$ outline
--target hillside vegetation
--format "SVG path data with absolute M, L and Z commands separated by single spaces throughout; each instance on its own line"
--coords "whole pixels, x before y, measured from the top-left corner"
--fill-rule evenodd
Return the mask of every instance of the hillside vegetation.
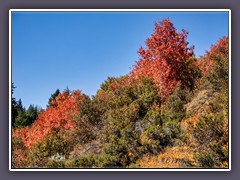
M 19 168 L 155 168 L 228 168 L 229 157 L 228 134 L 228 80 L 229 74 L 228 69 L 228 37 L 223 37 L 207 51 L 205 55 L 199 58 L 194 57 L 193 47 L 188 47 L 187 33 L 184 29 L 178 33 L 169 19 L 165 19 L 155 24 L 154 32 L 146 41 L 146 47 L 138 49 L 139 59 L 127 75 L 119 77 L 109 77 L 102 85 L 94 96 L 90 98 L 79 90 L 72 91 L 68 89 L 62 92 L 58 90 L 50 97 L 48 107 L 44 110 L 38 110 L 35 119 L 28 122 L 26 118 L 20 119 L 27 110 L 18 111 L 19 105 L 13 98 L 12 113 L 16 113 L 12 117 L 12 168 Z

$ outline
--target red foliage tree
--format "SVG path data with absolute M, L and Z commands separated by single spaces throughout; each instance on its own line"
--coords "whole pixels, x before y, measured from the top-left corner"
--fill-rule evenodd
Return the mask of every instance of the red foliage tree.
M 228 49 L 229 45 L 228 36 L 225 36 L 220 39 L 219 39 L 217 43 L 211 46 L 210 51 L 206 51 L 206 54 L 197 61 L 200 69 L 203 74 L 207 74 L 210 70 L 214 61 L 227 61 L 225 64 L 228 64 L 228 58 L 229 51 Z M 225 62 L 221 62 L 223 63 Z
M 82 102 L 83 100 L 87 98 L 87 96 L 82 94 L 79 90 L 75 91 L 74 91 L 70 94 L 69 94 L 65 92 L 59 94 L 56 98 L 56 100 L 51 102 L 51 106 L 49 107 L 45 110 L 43 110 L 39 113 L 38 118 L 30 127 L 26 128 L 19 129 L 13 132 L 13 137 L 20 138 L 21 138 L 25 146 L 29 148 L 30 147 L 37 142 L 43 140 L 44 138 L 52 133 L 57 130 L 70 131 L 74 132 L 76 130 L 75 125 L 75 119 L 77 116 L 77 108 L 78 104 Z
M 193 63 L 193 47 L 188 48 L 188 43 L 186 40 L 188 34 L 184 29 L 178 34 L 169 19 L 165 19 L 161 22 L 155 23 L 155 27 L 154 32 L 151 37 L 147 39 L 145 43 L 146 47 L 145 49 L 141 47 L 138 52 L 140 56 L 140 58 L 133 67 L 133 69 L 130 74 L 135 78 L 139 78 L 140 76 L 144 76 L 152 78 L 156 84 L 159 90 L 159 94 L 162 100 L 167 98 L 175 89 L 181 85 L 190 87 L 193 86 L 193 76 L 195 72 L 195 67 Z

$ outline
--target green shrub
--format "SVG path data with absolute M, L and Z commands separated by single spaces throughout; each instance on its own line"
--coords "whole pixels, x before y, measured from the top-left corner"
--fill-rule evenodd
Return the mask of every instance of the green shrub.
M 93 155 L 90 155 L 86 156 L 81 156 L 77 159 L 75 159 L 72 161 L 72 165 L 71 165 L 72 167 L 85 168 L 89 168 L 94 167 L 95 163 L 95 159 Z
M 73 134 L 70 132 L 66 132 L 58 131 L 48 136 L 42 141 L 39 142 L 35 144 L 33 148 L 30 149 L 29 158 L 30 164 L 34 167 L 46 167 L 49 162 L 49 159 L 54 156 L 59 155 L 65 158 L 66 158 L 70 155 L 69 154 L 73 149 L 76 143 Z M 52 163 L 54 166 L 54 162 L 50 162 Z
M 105 154 L 101 154 L 99 155 L 85 155 L 81 156 L 78 158 L 71 160 L 69 160 L 65 161 L 65 167 L 74 168 L 107 168 L 120 167 L 119 160 L 117 156 L 114 156 Z
M 65 168 L 65 164 L 64 161 L 58 161 L 50 160 L 46 163 L 46 167 L 49 168 Z
M 144 78 L 140 80 L 136 81 L 135 80 L 128 82 L 127 77 L 123 77 L 118 79 L 110 78 L 102 86 L 101 92 L 95 97 L 94 102 L 99 98 L 104 97 L 104 98 L 100 105 L 105 105 L 105 111 L 101 117 L 105 119 L 101 120 L 105 122 L 102 130 L 100 138 L 103 145 L 103 149 L 105 156 L 107 156 L 110 162 L 105 164 L 104 166 L 125 167 L 134 162 L 140 157 L 142 156 L 143 150 L 140 140 L 141 131 L 141 127 L 138 126 L 145 116 L 153 104 L 159 103 L 159 100 L 156 88 L 153 82 L 149 79 Z M 139 130 L 137 126 L 140 128 Z
M 207 168 L 212 168 L 214 165 L 214 159 L 213 155 L 209 152 L 205 152 L 207 153 L 201 153 L 197 155 L 196 156 L 196 160 L 197 158 L 199 165 L 200 163 L 200 167 Z
M 198 150 L 199 154 L 196 158 L 201 166 L 206 167 L 222 167 L 224 163 L 225 165 L 223 166 L 228 166 L 227 161 L 228 163 L 228 129 L 227 124 L 228 126 L 227 118 L 220 115 L 210 115 L 210 116 L 202 118 L 199 119 L 193 131 L 193 134 L 198 144 Z
M 161 115 L 161 108 L 159 107 L 148 111 L 147 115 L 145 116 L 143 121 L 141 122 L 143 127 L 144 127 L 143 134 L 145 136 L 145 140 L 143 142 L 146 147 L 147 147 L 147 151 L 148 151 L 154 154 L 157 154 L 166 147 L 173 144 L 174 141 L 178 136 L 180 132 L 179 123 L 179 121 L 177 120 L 166 119 L 166 117 Z

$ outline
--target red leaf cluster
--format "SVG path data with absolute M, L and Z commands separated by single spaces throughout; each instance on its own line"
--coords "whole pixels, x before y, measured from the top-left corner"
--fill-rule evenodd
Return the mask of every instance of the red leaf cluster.
M 69 94 L 65 92 L 59 94 L 56 98 L 56 100 L 51 102 L 52 106 L 48 107 L 46 110 L 42 110 L 38 115 L 38 118 L 30 127 L 18 129 L 15 131 L 13 131 L 13 137 L 21 138 L 23 142 L 26 147 L 30 147 L 37 142 L 42 140 L 48 135 L 52 133 L 53 131 L 58 130 L 71 131 L 75 132 L 75 123 L 74 119 L 76 118 L 77 112 L 77 105 L 83 101 L 86 97 L 86 96 L 82 94 L 79 90 L 75 91 L 74 91 L 70 94 Z
M 161 22 L 155 24 L 154 33 L 145 41 L 146 46 L 145 50 L 141 47 L 138 52 L 140 56 L 139 62 L 138 60 L 132 70 L 130 74 L 135 78 L 139 78 L 141 76 L 149 77 L 152 78 L 159 90 L 159 94 L 162 99 L 164 99 L 174 91 L 181 83 L 183 78 L 182 77 L 183 72 L 188 72 L 187 67 L 188 62 L 190 58 L 193 54 L 193 47 L 189 48 L 187 47 L 188 43 L 186 40 L 188 34 L 184 29 L 178 34 L 169 19 L 165 19 Z
M 214 61 L 228 58 L 229 51 L 228 46 L 229 48 L 228 36 L 224 36 L 223 38 L 219 39 L 217 43 L 213 45 L 211 45 L 210 51 L 206 51 L 206 55 L 200 58 L 199 62 L 198 60 L 198 65 L 200 69 L 203 74 L 207 74 L 210 70 L 211 66 Z

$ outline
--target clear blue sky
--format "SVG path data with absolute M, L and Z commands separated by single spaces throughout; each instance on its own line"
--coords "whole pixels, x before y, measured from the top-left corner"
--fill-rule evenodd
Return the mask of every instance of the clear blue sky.
M 153 31 L 155 21 L 160 21 L 164 18 L 170 18 L 178 32 L 182 29 L 189 31 L 188 40 L 190 45 L 195 45 L 195 53 L 197 57 L 204 54 L 206 50 L 220 38 L 228 34 L 228 12 L 93 12 L 13 12 L 12 17 L 12 81 L 16 87 L 13 96 L 17 99 L 21 98 L 24 106 L 27 108 L 30 104 L 39 105 L 44 109 L 51 94 L 58 88 L 62 91 L 68 86 L 70 90 L 80 89 L 87 95 L 94 95 L 100 86 L 108 76 L 112 76 L 116 77 L 127 74 L 132 66 L 139 57 L 137 53 L 140 46 L 144 46 L 145 40 L 150 36 Z

